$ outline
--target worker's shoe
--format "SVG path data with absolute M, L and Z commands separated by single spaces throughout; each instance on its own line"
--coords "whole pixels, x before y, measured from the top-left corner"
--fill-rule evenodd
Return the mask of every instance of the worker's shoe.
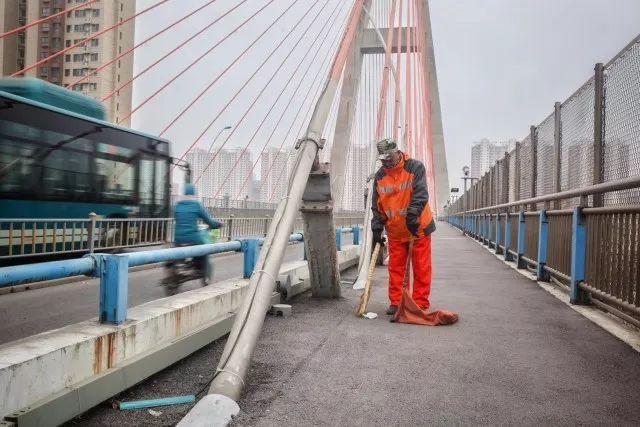
M 390 305 L 387 310 L 386 313 L 388 315 L 395 315 L 398 309 L 398 307 L 394 305 Z

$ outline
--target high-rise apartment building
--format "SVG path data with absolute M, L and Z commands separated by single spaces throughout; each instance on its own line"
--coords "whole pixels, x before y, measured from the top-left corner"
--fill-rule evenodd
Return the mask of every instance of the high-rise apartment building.
M 130 85 L 118 91 L 119 86 L 133 77 L 133 55 L 126 55 L 101 70 L 95 75 L 91 75 L 98 67 L 111 61 L 118 55 L 131 49 L 134 43 L 134 19 L 40 65 L 26 73 L 27 76 L 40 78 L 55 84 L 67 86 L 71 89 L 99 99 L 112 94 L 104 103 L 110 121 L 118 121 L 127 116 L 131 110 L 132 89 Z M 79 42 L 135 14 L 136 0 L 100 0 L 54 18 L 44 23 L 30 28 L 25 32 L 0 40 L 0 63 L 2 75 L 9 75 Z M 0 2 L 0 33 L 87 2 L 87 0 L 11 0 Z M 127 126 L 130 120 L 126 119 L 120 123 Z M 83 76 L 88 78 L 76 84 Z
M 252 177 L 247 180 L 252 168 L 251 156 L 249 151 L 242 152 L 242 149 L 223 149 L 219 150 L 214 147 L 211 151 L 197 148 L 188 153 L 185 158 L 190 165 L 193 179 L 198 180 L 196 187 L 200 197 L 214 197 L 223 198 L 227 196 L 231 199 L 243 200 L 251 194 Z
M 370 151 L 371 147 L 363 145 L 351 145 L 349 149 L 345 180 L 345 186 L 342 198 L 341 204 L 338 208 L 342 210 L 357 211 L 364 211 L 365 207 L 364 200 L 365 190 L 367 187 L 367 177 L 371 174 L 370 167 Z
M 480 178 L 484 173 L 488 172 L 491 167 L 508 152 L 515 147 L 515 140 L 511 140 L 504 142 L 495 142 L 485 138 L 472 144 L 471 163 L 471 176 L 475 178 Z
M 285 150 L 280 150 L 274 147 L 267 147 L 261 156 L 261 182 L 259 200 L 262 202 L 278 202 L 281 197 L 285 194 L 288 183 L 288 178 L 295 152 L 290 153 Z

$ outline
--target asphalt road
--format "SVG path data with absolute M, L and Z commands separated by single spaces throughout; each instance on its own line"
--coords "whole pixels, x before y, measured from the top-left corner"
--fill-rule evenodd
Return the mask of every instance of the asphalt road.
M 341 300 L 313 300 L 307 293 L 293 300 L 293 314 L 290 318 L 267 317 L 240 404 L 242 412 L 235 425 L 469 425 L 640 425 L 640 354 L 588 320 L 466 238 L 442 224 L 433 239 L 435 272 L 431 306 L 459 312 L 461 320 L 453 326 L 433 327 L 391 324 L 383 313 L 386 306 L 386 269 L 378 268 L 370 309 L 381 316 L 374 320 L 357 319 L 353 314 L 359 294 L 345 285 Z M 174 425 L 191 408 L 187 405 L 159 408 L 158 418 L 143 410 L 124 412 L 112 408 L 113 401 L 156 398 L 205 391 L 225 342 L 219 340 L 71 422 L 84 425 Z
M 88 280 L 10 294 L 0 295 L 0 344 L 97 317 L 99 302 L 99 282 L 96 278 Z M 166 296 L 163 288 L 158 285 L 164 273 L 162 267 L 129 273 L 129 283 L 128 306 L 134 306 Z M 242 272 L 243 259 L 241 254 L 222 254 L 216 257 L 215 280 L 222 280 L 241 276 Z M 293 244 L 286 250 L 285 261 L 302 260 L 303 252 L 303 244 Z M 191 281 L 182 285 L 181 292 L 200 287 L 200 281 Z

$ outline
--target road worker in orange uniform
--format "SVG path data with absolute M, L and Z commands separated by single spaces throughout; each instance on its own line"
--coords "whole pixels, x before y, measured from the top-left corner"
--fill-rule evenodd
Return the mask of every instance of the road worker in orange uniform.
M 431 251 L 431 234 L 435 229 L 435 223 L 428 202 L 428 192 L 426 180 L 425 167 L 423 163 L 410 157 L 399 150 L 395 141 L 386 138 L 376 144 L 382 166 L 375 175 L 374 188 L 372 198 L 372 217 L 371 226 L 374 243 L 386 244 L 382 234 L 385 227 L 387 232 L 389 257 L 389 282 L 388 295 L 391 302 L 386 314 L 393 315 L 397 311 L 401 298 L 410 241 L 413 240 L 412 260 L 414 281 L 413 298 L 420 308 L 424 310 L 428 309 L 432 274 Z

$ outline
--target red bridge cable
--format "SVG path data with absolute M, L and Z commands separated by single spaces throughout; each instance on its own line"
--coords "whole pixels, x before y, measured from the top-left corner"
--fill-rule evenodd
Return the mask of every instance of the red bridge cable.
M 255 97 L 250 105 L 244 112 L 242 116 L 238 121 L 235 126 L 227 136 L 212 158 L 207 164 L 200 175 L 194 182 L 197 183 L 213 162 L 226 144 L 244 121 L 248 114 L 253 108 L 260 98 L 276 77 L 281 69 L 302 40 L 304 36 L 304 34 L 298 38 L 293 48 L 292 47 L 260 91 Z M 311 6 L 307 12 L 316 5 L 313 2 Z M 302 20 L 301 18 L 295 25 L 296 27 Z M 236 164 L 240 160 L 236 158 Z M 324 7 L 326 6 L 326 2 Z
M 169 1 L 170 0 L 162 0 L 157 3 L 133 15 L 126 19 L 106 28 L 101 31 L 92 34 L 88 37 L 60 51 L 56 52 L 49 56 L 29 66 L 10 75 L 10 77 L 15 77 L 21 75 L 30 70 L 37 67 L 42 64 L 47 62 L 54 58 L 63 54 L 79 46 L 83 45 L 89 41 L 116 28 L 157 7 Z
M 0 34 L 0 39 L 26 30 L 31 27 L 46 22 L 64 14 L 69 13 L 77 9 L 86 7 L 93 3 L 94 3 L 100 0 L 89 0 L 84 3 L 61 11 L 56 13 L 42 18 L 25 25 L 8 31 L 4 33 Z
M 121 118 L 119 122 L 126 120 L 131 117 L 131 116 L 175 81 L 214 50 L 236 32 L 250 21 L 254 17 L 258 14 L 275 0 L 271 0 L 241 24 L 216 43 L 198 58 L 177 74 L 170 79 L 158 89 L 134 108 L 132 110 L 127 116 Z M 243 52 L 240 56 L 241 56 L 245 53 Z
M 314 79 L 309 88 L 302 103 L 290 125 L 278 148 L 278 151 L 272 163 L 268 168 L 266 172 L 261 171 L 261 183 L 258 191 L 261 192 L 262 188 L 265 183 L 265 179 L 269 176 L 277 161 L 281 153 L 285 143 L 291 134 L 291 132 L 301 113 L 307 101 L 317 99 L 323 86 L 321 79 L 318 84 L 318 78 L 325 75 L 329 70 L 329 66 L 331 62 L 332 55 L 332 51 L 330 48 L 323 59 L 323 64 L 315 75 Z M 307 125 L 312 110 L 311 109 L 314 104 L 310 102 L 304 115 L 296 135 L 300 135 L 304 126 Z M 340 32 L 338 32 L 330 44 L 335 44 L 338 39 Z M 286 167 L 280 171 L 280 174 L 275 181 L 279 182 Z M 295 138 L 293 143 L 289 145 L 287 152 L 289 154 L 295 143 Z M 275 192 L 275 188 L 270 195 L 271 199 Z M 310 96 L 315 86 L 315 91 L 311 97 Z
M 395 84 L 395 99 L 393 121 L 393 139 L 398 142 L 398 131 L 400 107 L 400 92 L 401 57 L 402 37 L 403 0 L 399 1 L 398 24 L 396 34 L 397 41 L 396 48 L 396 61 Z
M 100 66 L 86 75 L 67 85 L 72 88 L 76 85 L 86 80 L 95 75 L 110 65 L 116 62 L 136 49 L 172 28 L 207 7 L 216 2 L 218 0 L 211 0 L 178 20 L 147 38 L 131 48 L 120 54 L 114 58 Z
M 303 75 L 298 83 L 294 92 L 286 102 L 286 105 L 268 137 L 263 145 L 259 154 L 254 162 L 241 187 L 237 193 L 235 199 L 238 199 L 252 175 L 258 163 L 266 148 L 270 142 L 288 110 L 288 106 L 292 105 L 293 100 L 302 86 L 302 84 L 314 64 L 314 61 L 310 61 Z M 338 11 L 339 1 L 327 21 L 333 21 L 330 27 L 326 27 L 327 31 L 323 33 L 325 37 L 329 34 L 337 22 L 334 18 L 334 13 Z M 301 66 L 302 64 L 313 49 L 313 47 L 320 36 L 322 35 L 323 31 L 320 31 L 303 57 L 299 62 Z M 307 97 L 310 93 L 314 84 L 312 84 L 307 93 Z M 296 74 L 297 69 L 292 74 L 292 76 Z M 316 76 L 322 71 L 319 69 Z M 324 40 L 323 40 L 320 46 L 324 45 Z M 299 109 L 302 110 L 302 104 Z
M 393 42 L 394 31 L 388 31 L 387 35 L 386 46 L 387 48 L 384 57 L 384 66 L 380 92 L 380 97 L 378 107 L 376 135 L 376 140 L 382 139 L 385 129 L 387 100 L 389 81 L 389 73 L 391 62 L 391 53 Z M 391 8 L 388 22 L 390 23 L 394 21 L 397 0 L 392 0 Z
M 223 18 L 246 2 L 248 0 L 242 0 L 239 4 L 230 9 L 184 41 L 147 67 L 127 81 L 101 99 L 101 101 L 104 101 L 112 96 L 130 84 L 138 78 L 157 65 L 172 54 L 183 47 Z
M 293 79 L 312 49 L 322 32 L 318 32 L 315 38 L 307 50 L 303 58 L 298 61 L 298 64 L 289 77 L 278 95 L 271 105 L 258 126 L 245 146 L 242 150 L 231 168 L 218 188 L 218 190 L 213 197 L 216 198 L 224 186 L 238 164 L 243 154 L 247 152 L 251 144 L 255 139 L 262 127 L 280 99 L 289 86 Z M 298 46 L 306 34 L 302 34 L 290 51 L 286 58 L 282 61 L 284 63 Z M 324 4 L 312 19 L 313 23 L 318 22 L 318 17 L 327 6 L 329 3 L 325 2 Z M 301 78 L 295 91 L 296 93 L 299 87 L 303 84 Z M 338 9 L 339 3 L 336 3 L 336 7 L 334 8 L 334 12 Z M 308 14 L 311 9 L 304 14 L 303 19 Z M 302 20 L 301 18 L 296 27 Z M 253 169 L 248 173 L 251 174 Z M 333 11 L 330 16 L 333 16 Z M 310 30 L 311 26 L 307 28 Z
M 329 80 L 322 86 L 323 90 L 330 81 L 335 81 L 339 73 L 341 73 L 347 54 L 346 45 L 342 42 L 347 38 L 352 38 L 356 30 L 358 23 L 353 19 L 358 10 L 361 10 L 363 0 L 355 0 L 356 6 L 359 4 L 359 7 L 353 7 L 348 15 L 347 23 L 343 27 L 343 31 L 341 39 L 334 49 L 333 60 L 329 69 Z M 298 135 L 301 134 L 304 125 L 309 126 L 309 121 L 312 116 L 307 116 L 306 121 L 302 123 L 298 131 Z M 308 113 L 314 105 L 310 104 Z
M 266 64 L 267 60 L 265 59 L 256 69 L 254 72 L 233 95 L 199 135 L 181 155 L 179 160 L 183 160 L 185 156 L 189 153 L 204 136 L 215 122 L 223 113 L 249 83 L 262 67 Z M 294 2 L 272 23 L 270 27 L 265 30 L 259 37 L 261 37 L 277 22 L 281 19 L 284 15 L 298 0 L 294 0 Z
M 325 76 L 333 67 L 338 48 L 341 44 L 338 40 L 340 35 L 346 33 L 346 28 L 347 24 L 350 20 L 350 14 L 347 14 L 340 31 L 336 32 L 336 36 L 332 41 L 334 48 L 329 50 L 323 60 L 325 63 L 321 68 L 321 73 L 317 74 L 310 88 L 311 90 L 315 84 L 318 77 Z M 260 191 L 265 182 L 265 178 L 269 176 L 280 154 L 285 142 L 289 137 L 294 125 L 298 118 L 302 108 L 300 108 L 279 147 L 275 158 L 264 177 L 261 175 L 261 181 Z M 309 104 L 298 129 L 295 135 L 300 136 L 311 118 L 315 104 L 312 102 Z M 323 81 L 321 79 L 312 98 L 316 101 L 324 87 Z M 287 149 L 288 156 L 291 152 L 296 142 L 297 136 Z M 284 167 L 280 172 L 275 182 L 281 181 L 284 171 L 288 168 Z M 273 198 L 276 188 L 275 186 L 270 195 L 270 198 Z M 303 103 L 301 107 L 305 104 Z
M 230 64 L 203 89 L 178 115 L 174 117 L 170 123 L 163 129 L 159 135 L 162 136 L 200 99 L 207 93 L 223 75 L 241 59 L 243 55 L 253 47 L 268 31 L 272 27 L 269 27 L 257 38 Z M 248 84 L 257 73 L 279 49 L 283 45 L 285 41 L 312 9 L 315 4 L 312 5 L 299 20 L 294 27 L 292 27 L 286 35 L 282 37 L 280 42 L 269 54 L 262 62 L 259 68 L 257 68 L 249 79 L 245 83 L 242 87 L 241 90 Z
M 431 112 L 431 106 L 429 78 L 429 70 L 427 66 L 428 54 L 425 37 L 420 38 L 422 48 L 421 49 L 422 60 L 421 62 L 423 70 L 422 74 L 424 88 L 423 92 L 425 96 L 424 105 L 425 130 L 428 154 L 429 155 L 430 173 L 433 187 L 433 207 L 437 207 L 437 199 L 434 152 L 432 131 Z M 426 30 L 428 24 L 425 20 L 425 16 L 426 12 L 423 4 L 418 4 L 420 30 L 420 34 L 426 34 Z

